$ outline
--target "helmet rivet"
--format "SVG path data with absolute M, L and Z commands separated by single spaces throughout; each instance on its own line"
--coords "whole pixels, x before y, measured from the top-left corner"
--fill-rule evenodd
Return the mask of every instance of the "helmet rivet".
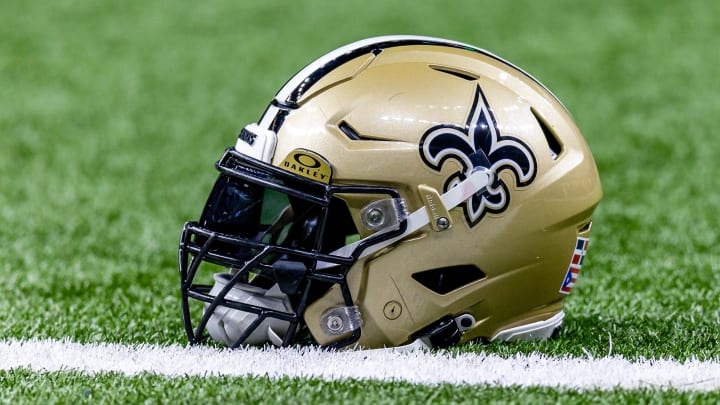
M 394 320 L 400 317 L 402 310 L 402 305 L 397 301 L 393 300 L 388 302 L 384 305 L 383 312 L 385 317 L 390 320 Z
M 344 324 L 342 318 L 336 315 L 332 315 L 327 318 L 327 326 L 330 331 L 336 332 L 342 330 Z
M 437 228 L 441 230 L 445 230 L 449 228 L 450 224 L 448 218 L 443 217 L 439 217 L 436 222 Z
M 377 227 L 383 224 L 384 220 L 385 220 L 385 216 L 382 210 L 375 208 L 369 210 L 366 214 L 366 220 L 369 225 L 373 227 Z

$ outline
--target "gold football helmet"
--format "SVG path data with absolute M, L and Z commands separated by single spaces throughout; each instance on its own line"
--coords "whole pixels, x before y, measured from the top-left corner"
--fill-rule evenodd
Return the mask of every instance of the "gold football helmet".
M 216 165 L 220 173 L 198 222 L 188 222 L 182 231 L 179 254 L 184 323 L 191 344 L 211 338 L 230 346 L 272 343 L 278 345 L 307 342 L 332 347 L 353 346 L 367 348 L 413 345 L 444 347 L 481 338 L 492 340 L 541 339 L 549 337 L 562 325 L 564 299 L 575 283 L 588 245 L 593 212 L 601 198 L 601 186 L 592 153 L 567 110 L 550 91 L 523 70 L 488 52 L 463 43 L 419 36 L 388 36 L 359 41 L 324 55 L 297 73 L 278 92 L 258 122 L 245 127 Z

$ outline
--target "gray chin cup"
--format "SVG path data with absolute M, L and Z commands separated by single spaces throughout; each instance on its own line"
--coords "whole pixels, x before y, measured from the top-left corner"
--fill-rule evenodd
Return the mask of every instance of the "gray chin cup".
M 221 306 L 217 306 L 210 317 L 206 328 L 212 339 L 231 347 L 257 318 L 257 314 Z M 236 283 L 224 297 L 228 300 L 279 311 L 291 313 L 292 307 L 287 296 L 281 292 L 277 284 L 269 289 L 265 289 L 246 284 Z M 269 342 L 277 346 L 282 345 L 283 339 L 287 333 L 290 325 L 288 321 L 268 317 L 264 320 L 249 335 L 241 344 L 248 345 L 263 345 Z M 214 277 L 215 283 L 209 294 L 216 297 L 233 276 L 229 273 L 215 273 Z M 209 304 L 205 303 L 204 311 L 208 310 Z

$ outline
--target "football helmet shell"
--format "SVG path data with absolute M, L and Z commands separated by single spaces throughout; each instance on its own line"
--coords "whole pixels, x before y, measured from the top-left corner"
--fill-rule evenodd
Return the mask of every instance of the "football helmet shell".
M 232 346 L 270 342 L 283 346 L 303 338 L 325 346 L 395 347 L 420 339 L 430 346 L 444 346 L 479 339 L 547 338 L 562 322 L 563 301 L 577 277 L 587 245 L 593 213 L 602 195 L 596 166 L 586 142 L 567 110 L 549 90 L 521 69 L 484 50 L 449 40 L 414 36 L 390 36 L 363 40 L 338 49 L 309 64 L 282 87 L 257 123 L 247 126 L 217 164 L 221 173 L 199 221 L 186 224 L 181 237 L 179 257 L 185 326 L 192 343 L 211 337 Z M 225 268 L 212 286 L 196 282 L 208 262 Z M 204 302 L 199 321 L 191 315 L 191 299 Z

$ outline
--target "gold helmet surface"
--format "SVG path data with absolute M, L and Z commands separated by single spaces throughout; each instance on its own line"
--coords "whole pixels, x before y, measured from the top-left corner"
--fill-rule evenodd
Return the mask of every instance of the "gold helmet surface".
M 602 194 L 596 166 L 585 140 L 564 106 L 538 81 L 507 61 L 470 45 L 435 38 L 411 36 L 387 36 L 356 42 L 324 55 L 293 76 L 277 94 L 258 122 L 247 126 L 217 164 L 220 174 L 198 222 L 188 222 L 182 231 L 179 256 L 185 327 L 192 344 L 210 338 L 228 345 L 307 342 L 328 346 L 393 347 L 412 343 L 441 348 L 479 338 L 506 340 L 549 338 L 562 323 L 564 299 L 575 283 L 587 248 L 592 216 Z

